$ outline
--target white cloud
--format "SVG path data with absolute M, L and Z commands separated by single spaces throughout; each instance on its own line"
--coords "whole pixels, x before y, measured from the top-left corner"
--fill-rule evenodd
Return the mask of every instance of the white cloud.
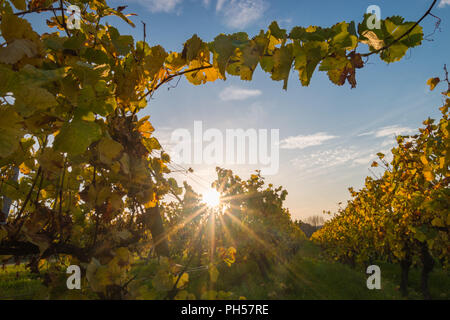
M 318 176 L 327 175 L 332 170 L 337 167 L 355 168 L 356 167 L 369 167 L 372 162 L 378 160 L 377 152 L 381 152 L 385 154 L 388 161 L 391 157 L 390 148 L 385 148 L 378 146 L 367 148 L 355 146 L 346 147 L 342 146 L 333 149 L 304 153 L 290 161 L 295 168 L 300 171 L 303 176 Z
M 268 4 L 267 0 L 217 0 L 216 5 L 216 12 L 224 18 L 224 22 L 228 27 L 235 28 L 243 28 L 251 24 L 260 19 L 268 8 Z M 137 3 L 154 13 L 162 12 L 167 13 L 177 12 L 179 15 L 180 11 L 180 5 L 185 0 L 129 0 L 129 2 Z M 207 8 L 210 4 L 211 0 L 201 0 L 202 5 Z
M 364 133 L 358 134 L 358 137 L 365 136 L 375 136 L 376 138 L 391 137 L 401 135 L 414 133 L 417 130 L 407 127 L 403 127 L 398 125 L 394 125 L 392 126 L 388 126 L 380 128 L 378 130 L 366 132 Z
M 216 6 L 216 11 L 220 11 L 221 10 L 223 6 L 226 1 L 227 0 L 218 0 Z
M 346 164 L 351 165 L 355 161 L 362 158 L 362 156 L 367 156 L 365 152 L 359 151 L 353 147 L 340 147 L 334 149 L 315 152 L 316 153 L 309 153 L 291 160 L 291 163 L 298 169 L 303 171 L 318 170 L 329 168 Z
M 155 13 L 158 12 L 163 12 L 168 13 L 172 12 L 176 9 L 177 5 L 181 3 L 184 0 L 130 0 L 130 2 L 135 2 L 143 6 L 149 10 L 150 11 Z
M 450 5 L 450 0 L 441 0 L 440 4 L 439 2 L 439 7 L 442 8 L 446 6 L 446 5 Z
M 393 125 L 395 126 L 389 126 L 381 128 L 379 130 L 375 132 L 375 136 L 379 138 L 380 137 L 395 136 L 403 134 L 407 134 L 415 132 L 417 130 L 407 127 L 401 127 L 397 125 Z
M 226 25 L 232 28 L 244 28 L 249 25 L 253 23 L 261 18 L 268 7 L 268 5 L 265 0 L 218 0 L 216 6 L 216 11 L 220 13 L 224 16 Z
M 280 148 L 285 149 L 303 149 L 308 147 L 322 145 L 325 141 L 337 138 L 337 136 L 329 135 L 323 132 L 307 135 L 292 136 L 282 140 L 280 144 Z
M 363 133 L 362 133 L 357 136 L 369 136 L 374 134 L 376 132 L 372 131 L 367 132 Z
M 357 158 L 353 159 L 353 163 L 359 165 L 368 165 L 372 162 L 377 159 L 377 156 L 372 154 L 368 154 L 370 155 L 361 156 Z
M 257 90 L 245 89 L 232 86 L 226 88 L 219 94 L 219 98 L 223 101 L 227 101 L 244 100 L 261 95 L 263 91 Z

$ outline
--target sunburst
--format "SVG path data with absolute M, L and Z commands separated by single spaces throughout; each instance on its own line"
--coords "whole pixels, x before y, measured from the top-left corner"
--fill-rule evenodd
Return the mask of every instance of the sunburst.
M 213 208 L 217 208 L 221 202 L 221 196 L 219 192 L 217 190 L 213 189 L 208 189 L 203 195 L 202 200 L 208 207 Z

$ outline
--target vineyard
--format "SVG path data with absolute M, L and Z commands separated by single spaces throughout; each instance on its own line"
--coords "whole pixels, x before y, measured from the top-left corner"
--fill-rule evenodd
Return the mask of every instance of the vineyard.
M 398 145 L 392 150 L 393 160 L 387 161 L 383 153 L 378 153 L 379 161 L 373 163 L 372 167 L 382 167 L 384 171 L 380 177 L 367 177 L 363 189 L 356 191 L 352 188 L 349 189 L 352 199 L 320 230 L 313 234 L 312 239 L 321 245 L 337 260 L 353 265 L 357 263 L 368 263 L 379 260 L 385 260 L 398 263 L 401 267 L 401 292 L 406 297 L 408 292 L 408 273 L 412 264 L 422 264 L 421 287 L 424 297 L 429 298 L 428 277 L 435 264 L 435 260 L 439 261 L 441 267 L 447 268 L 450 256 L 449 236 L 450 214 L 450 174 L 449 170 L 450 130 L 449 120 L 450 94 L 450 84 L 447 71 L 443 81 L 449 88 L 442 93 L 446 102 L 440 109 L 442 116 L 438 123 L 432 119 L 427 119 L 417 135 L 396 137 Z M 427 81 L 432 90 L 440 83 L 440 78 L 434 78 Z
M 149 116 L 139 117 L 157 90 L 184 76 L 191 85 L 201 85 L 234 76 L 249 82 L 258 66 L 287 91 L 290 72 L 297 72 L 301 86 L 308 86 L 315 71 L 325 72 L 329 80 L 337 86 L 357 87 L 356 71 L 365 67 L 368 57 L 377 55 L 385 64 L 401 61 L 410 49 L 421 45 L 425 36 L 420 22 L 429 15 L 438 0 L 430 1 L 431 7 L 419 21 L 409 21 L 397 15 L 381 20 L 381 29 L 367 29 L 368 13 L 357 23 L 338 22 L 331 27 L 295 27 L 288 31 L 275 22 L 253 37 L 243 32 L 218 35 L 209 43 L 194 35 L 183 44 L 178 52 L 168 52 L 161 45 L 149 46 L 144 23 L 142 42 L 123 34 L 109 22 L 115 17 L 135 28 L 134 13 L 127 13 L 126 6 L 113 8 L 104 0 L 56 1 L 48 0 L 0 0 L 0 264 L 0 299 L 18 298 L 55 299 L 295 299 L 302 298 L 325 299 L 400 299 L 394 270 L 384 292 L 370 292 L 365 286 L 365 265 L 386 264 L 387 271 L 401 266 L 400 292 L 407 297 L 409 278 L 409 298 L 432 298 L 448 298 L 448 282 L 450 206 L 450 129 L 449 125 L 450 85 L 447 70 L 444 78 L 432 78 L 428 83 L 432 91 L 449 85 L 442 94 L 445 101 L 439 121 L 427 119 L 417 136 L 399 136 L 391 155 L 378 154 L 380 160 L 371 166 L 384 170 L 380 177 L 368 177 L 362 190 L 349 189 L 353 199 L 308 240 L 285 206 L 287 191 L 265 181 L 258 169 L 244 179 L 227 169 L 217 167 L 213 187 L 220 195 L 216 205 L 209 205 L 187 181 L 182 185 L 170 176 L 172 160 L 156 137 Z M 82 275 L 81 290 L 66 290 L 67 268 L 72 265 L 80 266 Z M 79 28 L 74 28 L 65 11 L 69 5 L 79 6 L 81 19 Z M 44 16 L 46 32 L 36 32 L 30 16 Z M 415 286 L 417 265 L 421 267 L 420 290 Z M 22 289 L 16 290 L 8 284 L 16 281 Z

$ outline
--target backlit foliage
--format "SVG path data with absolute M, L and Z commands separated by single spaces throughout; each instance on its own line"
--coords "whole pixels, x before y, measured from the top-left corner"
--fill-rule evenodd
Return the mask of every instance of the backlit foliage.
M 205 42 L 196 35 L 186 41 L 179 52 L 168 52 L 159 45 L 151 46 L 128 35 L 121 35 L 118 29 L 104 21 L 106 17 L 115 16 L 134 26 L 123 7 L 112 8 L 103 0 L 64 1 L 2 0 L 0 6 L 2 43 L 0 47 L 0 194 L 3 200 L 10 199 L 13 204 L 6 223 L 0 230 L 0 253 L 3 259 L 31 255 L 30 267 L 37 272 L 45 260 L 55 256 L 63 257 L 61 265 L 80 264 L 86 277 L 84 285 L 101 298 L 120 298 L 128 295 L 134 298 L 176 298 L 174 289 L 182 288 L 188 280 L 186 274 L 177 272 L 170 258 L 164 258 L 140 268 L 154 276 L 135 274 L 143 285 L 134 288 L 130 269 L 135 260 L 147 256 L 158 236 L 151 232 L 159 217 L 158 207 L 167 212 L 160 200 L 169 193 L 179 196 L 183 193 L 174 180 L 167 179 L 169 156 L 162 151 L 148 117 L 138 118 L 136 113 L 146 107 L 148 97 L 164 84 L 178 76 L 185 76 L 190 83 L 197 85 L 234 75 L 250 81 L 258 65 L 276 81 L 282 81 L 285 90 L 291 70 L 297 70 L 301 85 L 308 86 L 315 70 L 326 71 L 333 84 L 342 85 L 347 81 L 352 87 L 356 87 L 356 70 L 364 66 L 364 54 L 357 53 L 362 48 L 378 54 L 387 63 L 400 60 L 410 48 L 420 45 L 423 37 L 422 28 L 418 25 L 405 37 L 401 36 L 414 24 L 393 16 L 382 21 L 380 30 L 372 31 L 366 29 L 367 14 L 360 24 L 341 22 L 329 27 L 295 27 L 290 31 L 281 29 L 275 21 L 253 38 L 242 32 L 229 35 L 220 34 L 212 42 Z M 231 182 L 246 193 L 257 192 L 257 198 L 230 200 L 230 212 L 272 246 L 291 246 L 289 215 L 280 205 L 286 194 L 280 189 L 261 190 L 261 178 L 257 176 L 246 182 L 236 181 Z M 441 192 L 434 185 L 440 181 L 442 174 L 436 167 L 439 161 L 432 152 L 435 144 L 431 144 L 423 153 L 426 170 L 415 172 L 414 177 L 427 179 L 424 205 L 440 207 Z M 81 10 L 81 30 L 68 30 L 62 5 L 76 4 Z M 46 17 L 49 30 L 44 33 L 37 33 L 28 19 L 30 13 Z M 54 297 L 60 297 L 57 288 L 65 283 L 56 272 L 45 281 Z M 234 259 L 227 243 L 222 254 L 230 264 Z M 409 230 L 418 237 L 428 238 L 427 231 Z M 231 179 L 226 172 L 219 171 L 219 179 Z M 261 244 L 247 244 L 256 246 L 254 254 L 262 252 Z M 437 238 L 433 247 L 438 250 L 443 239 Z M 222 190 L 227 194 L 236 193 L 228 187 Z M 182 298 L 192 297 L 192 293 L 184 291 Z M 443 220 L 433 220 L 435 224 L 448 223 Z M 432 135 L 435 126 L 429 123 Z M 175 246 L 174 252 L 184 250 Z M 249 248 L 243 254 L 251 253 Z

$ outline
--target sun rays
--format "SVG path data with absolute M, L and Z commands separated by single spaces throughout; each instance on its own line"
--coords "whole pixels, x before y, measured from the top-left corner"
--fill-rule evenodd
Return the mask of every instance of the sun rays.
M 203 256 L 209 260 L 199 261 L 206 269 L 219 263 L 218 257 L 216 252 L 218 248 L 232 246 L 239 249 L 240 241 L 245 240 L 245 242 L 249 240 L 262 250 L 268 257 L 271 256 L 279 267 L 285 270 L 296 279 L 302 281 L 307 287 L 309 285 L 302 275 L 295 271 L 285 260 L 276 245 L 270 238 L 266 238 L 251 226 L 246 219 L 243 219 L 239 213 L 243 213 L 247 211 L 247 207 L 258 194 L 255 190 L 250 190 L 233 194 L 232 190 L 224 188 L 224 185 L 218 185 L 217 188 L 210 188 L 198 198 L 196 202 L 189 204 L 194 211 L 181 218 L 179 222 L 171 227 L 166 233 L 166 239 L 172 237 L 176 232 L 185 227 L 197 217 L 202 217 L 194 227 L 195 231 L 192 235 L 193 239 L 193 243 L 199 243 L 198 246 L 191 247 L 189 255 L 191 258 L 186 261 L 188 268 L 193 261 L 190 259 L 195 256 L 199 257 Z M 206 286 L 210 290 L 214 290 L 215 286 L 215 282 L 208 278 Z
M 221 196 L 220 194 L 217 190 L 213 189 L 208 189 L 203 195 L 202 200 L 208 207 L 212 208 L 216 208 L 220 205 L 221 201 Z

